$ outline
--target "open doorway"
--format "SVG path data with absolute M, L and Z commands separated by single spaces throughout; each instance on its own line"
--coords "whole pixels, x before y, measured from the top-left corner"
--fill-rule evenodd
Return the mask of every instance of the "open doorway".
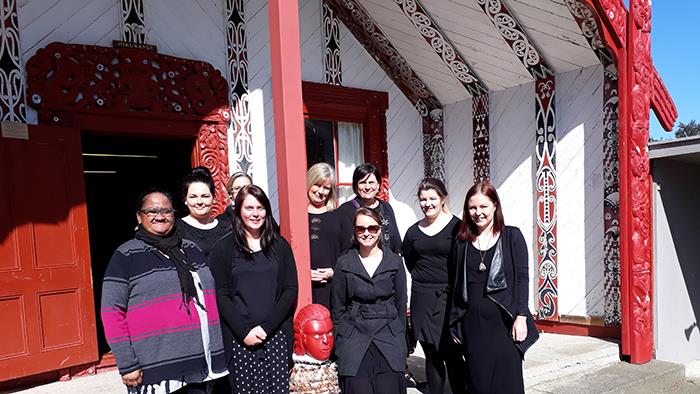
M 117 247 L 134 236 L 136 200 L 141 192 L 151 187 L 163 188 L 173 194 L 175 208 L 181 217 L 184 207 L 180 195 L 180 180 L 190 170 L 194 139 L 181 139 L 149 138 L 126 136 L 116 136 L 85 132 L 81 136 L 91 258 L 97 325 L 98 348 L 100 357 L 110 351 L 104 336 L 99 310 L 100 306 L 102 282 L 108 262 Z

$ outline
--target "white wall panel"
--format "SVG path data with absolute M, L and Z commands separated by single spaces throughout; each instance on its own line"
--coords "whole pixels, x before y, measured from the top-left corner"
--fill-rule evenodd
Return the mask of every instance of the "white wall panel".
M 447 185 L 449 196 L 449 205 L 453 214 L 461 217 L 465 195 L 473 183 L 473 142 L 472 103 L 470 99 L 445 106 L 444 125 L 446 152 L 445 162 L 447 167 Z
M 530 274 L 530 308 L 534 311 L 534 290 L 536 281 L 534 274 L 534 197 L 533 179 L 535 170 L 534 166 L 535 138 L 535 98 L 534 85 L 529 83 L 490 94 L 490 126 L 491 178 L 498 191 L 501 201 L 506 224 L 520 228 L 528 246 Z
M 559 313 L 565 315 L 588 316 L 604 316 L 603 265 L 603 176 L 602 172 L 603 150 L 602 110 L 603 100 L 603 73 L 601 65 L 557 75 L 557 98 L 556 107 L 558 118 L 557 132 L 558 220 Z
M 208 62 L 220 71 L 226 77 L 227 52 L 226 47 L 223 1 L 199 0 L 145 0 L 144 7 L 147 41 L 151 44 L 157 45 L 159 53 L 174 56 Z
M 20 28 L 20 47 L 23 65 L 40 49 L 52 42 L 60 42 L 91 45 L 110 46 L 112 41 L 119 38 L 119 9 L 118 2 L 113 0 L 26 0 L 18 2 L 18 20 Z M 27 121 L 31 124 L 37 124 L 37 113 L 31 108 L 27 106 Z

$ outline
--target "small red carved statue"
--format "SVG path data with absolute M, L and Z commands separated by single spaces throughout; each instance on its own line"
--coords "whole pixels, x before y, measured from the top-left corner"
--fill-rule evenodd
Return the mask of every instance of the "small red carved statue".
M 311 304 L 300 309 L 294 320 L 294 352 L 293 356 L 294 366 L 290 375 L 290 394 L 318 394 L 323 393 L 336 394 L 340 393 L 337 374 L 337 366 L 329 360 L 333 347 L 333 326 L 330 314 L 327 308 L 319 304 Z

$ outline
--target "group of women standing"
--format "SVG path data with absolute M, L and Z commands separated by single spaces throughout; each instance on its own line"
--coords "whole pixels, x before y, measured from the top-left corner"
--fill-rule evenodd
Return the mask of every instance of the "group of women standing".
M 426 372 L 429 393 L 442 393 L 448 380 L 453 393 L 516 393 L 524 391 L 522 368 L 524 353 L 538 336 L 528 309 L 528 257 L 526 244 L 519 229 L 505 225 L 500 200 L 494 187 L 488 182 L 479 182 L 469 189 L 463 207 L 464 221 L 451 214 L 448 207 L 448 193 L 442 181 L 428 177 L 419 184 L 417 196 L 424 217 L 408 229 L 402 242 L 391 205 L 377 198 L 381 183 L 381 174 L 373 164 L 362 164 L 354 171 L 352 187 L 356 197 L 342 205 L 334 212 L 335 184 L 332 167 L 321 163 L 312 166 L 307 175 L 313 292 L 313 302 L 327 305 L 330 286 L 330 304 L 336 335 L 334 348 L 343 393 L 406 393 L 404 375 L 408 337 L 419 341 L 426 357 Z M 412 279 L 410 309 L 406 309 L 406 281 L 401 256 Z M 406 316 L 411 320 L 407 333 Z
M 426 356 L 426 371 L 430 393 L 442 393 L 448 377 L 453 393 L 523 392 L 521 356 L 537 336 L 528 310 L 527 249 L 519 229 L 505 226 L 497 192 L 487 181 L 474 185 L 466 195 L 463 222 L 449 212 L 445 185 L 437 179 L 425 178 L 418 187 L 418 200 L 425 217 L 409 228 L 402 242 L 392 207 L 377 197 L 381 187 L 381 172 L 372 164 L 362 164 L 354 170 L 352 186 L 356 197 L 337 208 L 335 172 L 327 163 L 314 164 L 307 173 L 308 212 L 313 302 L 330 307 L 336 337 L 334 351 L 342 393 L 406 393 L 407 336 L 420 342 Z M 188 215 L 176 220 L 172 196 L 160 189 L 147 190 L 138 198 L 136 238 L 123 244 L 111 258 L 103 285 L 102 316 L 106 335 L 126 387 L 133 393 L 287 393 L 292 344 L 292 320 L 298 292 L 296 266 L 290 245 L 280 236 L 267 195 L 243 173 L 233 174 L 226 187 L 233 204 L 215 219 L 210 213 L 217 195 L 210 173 L 200 166 L 185 177 L 182 192 Z M 408 298 L 404 260 L 412 279 L 410 306 Z

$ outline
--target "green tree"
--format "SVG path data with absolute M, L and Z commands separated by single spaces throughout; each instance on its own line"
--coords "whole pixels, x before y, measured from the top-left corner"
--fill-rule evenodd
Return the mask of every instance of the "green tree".
M 680 138 L 694 136 L 700 136 L 700 125 L 694 119 L 686 123 L 680 123 L 676 129 L 675 134 L 675 138 Z

